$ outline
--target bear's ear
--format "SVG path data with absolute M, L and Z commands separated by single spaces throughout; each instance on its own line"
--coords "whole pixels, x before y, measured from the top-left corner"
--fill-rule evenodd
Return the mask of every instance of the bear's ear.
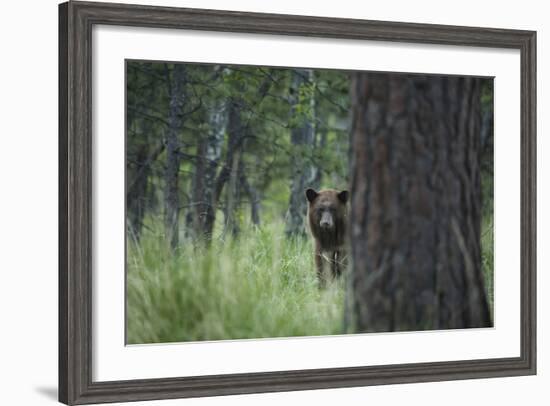
M 341 202 L 345 204 L 348 201 L 349 197 L 349 192 L 346 190 L 339 192 L 338 194 L 338 198 Z
M 310 188 L 308 188 L 305 192 L 306 197 L 307 199 L 310 203 L 313 202 L 318 195 L 318 194 L 314 189 Z

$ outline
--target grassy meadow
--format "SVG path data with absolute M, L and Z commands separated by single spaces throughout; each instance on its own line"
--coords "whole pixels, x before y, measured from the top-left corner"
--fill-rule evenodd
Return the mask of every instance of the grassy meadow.
M 157 232 L 150 229 L 142 235 L 139 245 L 130 237 L 127 243 L 127 344 L 302 336 L 343 334 L 344 324 L 344 279 L 331 283 L 326 290 L 319 290 L 313 264 L 311 241 L 307 238 L 286 239 L 283 222 L 274 222 L 261 228 L 250 227 L 243 230 L 238 241 L 215 239 L 209 249 L 184 244 L 173 254 L 162 235 L 162 228 Z M 489 302 L 492 310 L 493 304 L 493 235 L 492 218 L 486 218 L 483 223 L 482 238 L 482 261 Z
M 146 232 L 138 245 L 129 238 L 127 269 L 127 340 L 129 344 L 295 336 L 339 334 L 343 332 L 344 296 L 343 280 L 337 282 L 325 290 L 319 290 L 313 264 L 311 241 L 304 238 L 286 239 L 282 222 L 259 228 L 251 227 L 241 233 L 238 241 L 215 239 L 209 249 L 184 245 L 173 255 L 161 233 Z

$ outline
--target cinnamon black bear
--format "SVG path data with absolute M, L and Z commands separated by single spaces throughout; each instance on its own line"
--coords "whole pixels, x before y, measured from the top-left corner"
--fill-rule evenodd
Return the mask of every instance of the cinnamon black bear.
M 308 219 L 310 231 L 314 239 L 315 246 L 314 251 L 315 261 L 318 278 L 321 286 L 325 286 L 325 277 L 324 268 L 329 267 L 333 278 L 338 277 L 345 268 L 347 261 L 347 249 L 346 251 L 348 220 L 348 209 L 349 191 L 339 191 L 331 189 L 327 189 L 319 191 L 309 188 L 305 192 L 308 203 Z

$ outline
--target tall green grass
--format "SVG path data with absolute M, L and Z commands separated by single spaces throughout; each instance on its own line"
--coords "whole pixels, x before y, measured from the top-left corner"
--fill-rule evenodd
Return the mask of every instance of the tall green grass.
M 282 223 L 276 223 L 263 228 L 251 228 L 240 234 L 237 241 L 216 239 L 208 249 L 183 244 L 175 254 L 171 252 L 161 234 L 149 231 L 143 235 L 139 243 L 129 239 L 127 247 L 127 340 L 129 344 L 210 340 L 338 334 L 343 332 L 343 307 L 344 295 L 342 282 L 331 284 L 327 290 L 319 290 L 313 265 L 311 242 L 307 239 L 286 239 Z
M 306 238 L 289 239 L 285 237 L 283 223 L 276 222 L 262 228 L 245 228 L 237 240 L 216 238 L 208 249 L 183 243 L 175 253 L 171 252 L 161 231 L 147 230 L 138 243 L 130 237 L 127 244 L 127 339 L 128 344 L 235 339 L 343 334 L 344 324 L 344 280 L 331 283 L 326 290 L 319 290 L 313 263 L 311 241 Z M 491 314 L 493 310 L 493 230 L 492 217 L 485 217 L 482 226 L 482 266 Z

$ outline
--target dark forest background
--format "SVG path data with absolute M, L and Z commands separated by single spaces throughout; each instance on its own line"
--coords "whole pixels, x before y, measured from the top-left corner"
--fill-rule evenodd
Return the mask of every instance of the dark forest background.
M 486 326 L 491 324 L 493 280 L 492 183 L 493 176 L 492 79 L 239 66 L 160 63 L 128 61 L 126 67 L 127 88 L 126 183 L 127 229 L 127 326 L 129 343 L 248 338 Z M 313 251 L 305 226 L 305 188 L 352 189 L 352 223 L 362 225 L 352 242 L 353 269 L 325 289 L 318 288 L 313 267 Z

